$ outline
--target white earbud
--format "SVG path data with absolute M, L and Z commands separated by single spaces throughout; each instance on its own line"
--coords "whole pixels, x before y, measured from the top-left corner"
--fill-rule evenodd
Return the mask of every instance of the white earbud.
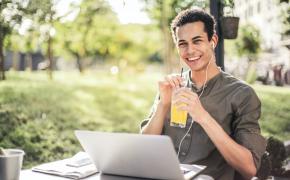
M 215 48 L 215 44 L 213 42 L 212 44 L 212 48 L 214 49 Z

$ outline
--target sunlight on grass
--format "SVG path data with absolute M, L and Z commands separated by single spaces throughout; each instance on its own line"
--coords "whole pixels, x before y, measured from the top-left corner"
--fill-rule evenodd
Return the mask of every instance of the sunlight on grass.
M 288 87 L 262 86 L 264 85 L 253 85 L 262 103 L 262 113 L 260 122 L 262 131 L 263 134 L 268 137 L 271 136 L 275 136 L 282 140 L 290 140 L 290 88 Z

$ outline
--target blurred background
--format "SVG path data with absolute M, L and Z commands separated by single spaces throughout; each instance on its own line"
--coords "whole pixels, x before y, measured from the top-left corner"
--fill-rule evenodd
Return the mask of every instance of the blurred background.
M 262 115 L 260 121 L 262 133 L 267 138 L 274 137 L 283 142 L 290 141 L 290 11 L 289 0 L 133 0 L 0 0 L 0 117 L 0 146 L 6 148 L 21 147 L 26 153 L 23 167 L 28 168 L 41 163 L 69 157 L 82 149 L 73 134 L 74 129 L 138 133 L 140 123 L 148 114 L 157 90 L 157 81 L 166 74 L 180 71 L 181 65 L 170 32 L 170 23 L 177 13 L 186 8 L 199 7 L 210 12 L 212 3 L 217 3 L 220 18 L 236 16 L 239 20 L 237 37 L 226 38 L 224 34 L 220 34 L 223 50 L 217 53 L 223 56 L 224 70 L 249 83 L 256 91 L 262 102 Z

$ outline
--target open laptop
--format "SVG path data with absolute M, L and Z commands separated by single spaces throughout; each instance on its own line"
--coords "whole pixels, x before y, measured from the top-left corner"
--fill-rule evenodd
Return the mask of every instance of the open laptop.
M 154 135 L 129 134 L 125 133 L 113 133 L 90 131 L 84 131 L 78 130 L 74 132 L 83 148 L 89 155 L 99 171 L 105 174 L 109 174 L 136 177 L 155 179 L 190 179 L 197 175 L 205 169 L 205 166 L 191 165 L 185 165 L 181 168 L 171 140 L 168 136 Z

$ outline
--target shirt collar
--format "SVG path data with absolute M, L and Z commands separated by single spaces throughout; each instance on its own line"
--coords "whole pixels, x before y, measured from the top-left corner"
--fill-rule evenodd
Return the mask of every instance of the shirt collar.
M 202 91 L 203 87 L 203 86 L 199 88 L 197 87 L 195 82 L 192 80 L 191 75 L 191 70 L 189 70 L 187 74 L 188 78 L 187 85 L 187 87 L 193 88 L 191 89 L 198 93 Z M 205 83 L 204 88 L 211 87 L 215 84 L 216 80 L 220 77 L 223 72 L 219 66 L 219 68 L 220 72 L 216 75 L 210 79 Z

